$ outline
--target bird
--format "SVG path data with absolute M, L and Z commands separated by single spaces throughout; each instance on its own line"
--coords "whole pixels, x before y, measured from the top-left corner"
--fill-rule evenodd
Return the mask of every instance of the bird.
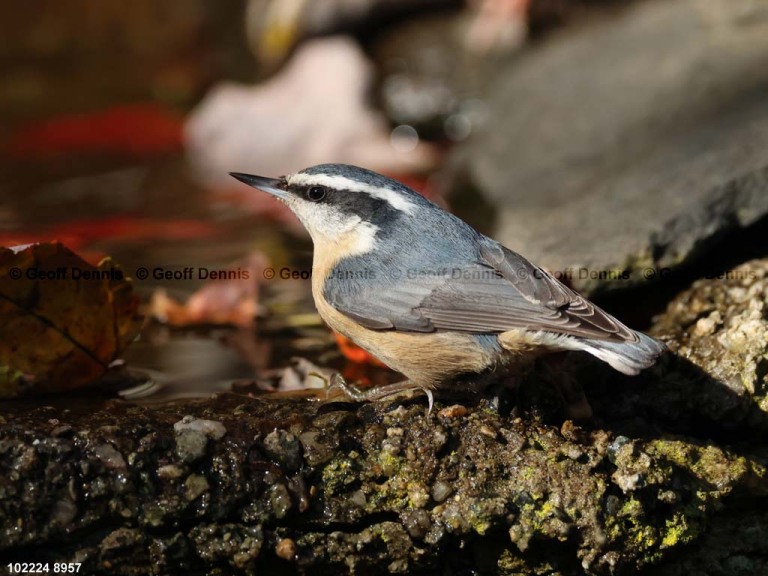
M 421 390 L 427 394 L 431 409 L 434 390 L 464 385 L 510 371 L 545 353 L 576 350 L 587 352 L 628 376 L 652 366 L 665 348 L 663 343 L 630 328 L 522 256 L 472 228 L 469 224 L 397 181 L 367 169 L 344 164 L 320 164 L 276 179 L 231 171 L 235 179 L 275 197 L 291 208 L 313 240 L 312 293 L 319 315 L 332 328 L 402 375 L 407 380 L 361 392 L 344 384 L 342 388 L 356 400 L 377 400 L 402 391 Z

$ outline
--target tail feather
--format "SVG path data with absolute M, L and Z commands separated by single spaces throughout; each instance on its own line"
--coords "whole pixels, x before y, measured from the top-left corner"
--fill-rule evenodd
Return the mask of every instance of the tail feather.
M 617 370 L 628 375 L 636 375 L 642 370 L 653 365 L 658 357 L 666 348 L 664 344 L 644 334 L 636 332 L 639 342 L 618 342 L 599 340 L 579 340 L 580 348 L 585 351 L 604 361 Z

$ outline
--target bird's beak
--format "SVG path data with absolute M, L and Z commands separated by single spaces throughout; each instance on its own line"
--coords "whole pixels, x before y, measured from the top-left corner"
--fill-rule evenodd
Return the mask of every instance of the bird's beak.
M 275 179 L 241 173 L 230 172 L 230 175 L 236 179 L 250 186 L 268 193 L 280 199 L 288 199 L 290 195 L 284 188 L 285 184 L 283 179 Z

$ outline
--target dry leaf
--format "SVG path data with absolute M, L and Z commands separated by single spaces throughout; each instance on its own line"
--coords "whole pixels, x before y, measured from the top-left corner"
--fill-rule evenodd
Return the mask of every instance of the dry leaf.
M 164 288 L 157 289 L 152 295 L 147 311 L 147 315 L 171 326 L 182 327 L 209 325 L 230 325 L 245 328 L 254 327 L 259 308 L 259 279 L 263 278 L 263 273 L 269 262 L 266 256 L 260 252 L 254 252 L 249 257 L 231 266 L 231 271 L 237 270 L 234 277 L 207 281 L 203 286 L 190 296 L 186 303 L 179 302 L 167 294 Z
M 139 300 L 122 270 L 108 258 L 95 267 L 89 264 L 58 242 L 12 248 L 0 248 L 0 398 L 17 396 L 28 385 L 44 391 L 61 391 L 84 386 L 101 376 L 139 332 L 142 320 L 137 314 Z

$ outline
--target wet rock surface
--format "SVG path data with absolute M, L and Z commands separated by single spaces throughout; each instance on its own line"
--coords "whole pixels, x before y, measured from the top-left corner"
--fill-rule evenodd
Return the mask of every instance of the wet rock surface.
M 209 402 L 157 410 L 111 404 L 87 419 L 40 409 L 8 421 L 2 429 L 2 561 L 34 556 L 41 560 L 82 562 L 86 573 L 130 574 L 135 573 L 254 573 L 271 568 L 290 573 L 305 569 L 317 573 L 439 573 L 470 568 L 509 574 L 549 573 L 580 574 L 628 573 L 671 560 L 678 550 L 707 538 L 723 513 L 738 531 L 732 507 L 760 501 L 766 494 L 764 459 L 747 449 L 719 447 L 708 441 L 687 437 L 632 437 L 566 423 L 559 427 L 534 418 L 502 416 L 480 405 L 460 415 L 426 414 L 421 402 L 404 405 L 322 406 L 300 402 L 286 404 L 228 396 Z M 205 458 L 191 468 L 174 453 L 170 422 L 181 410 L 225 422 L 233 433 L 211 444 Z M 328 452 L 319 460 L 303 456 L 300 469 L 289 471 L 264 454 L 255 439 L 268 426 L 288 435 L 303 430 L 302 453 Z M 107 441 L 130 463 L 125 469 L 105 466 L 91 444 Z M 53 439 L 44 423 L 54 416 L 67 419 L 75 431 L 68 439 Z M 759 551 L 763 543 L 752 540 L 741 543 L 750 555 Z M 179 467 L 180 476 L 159 472 L 170 464 Z M 123 431 L 118 440 L 110 422 L 119 421 Z M 728 548 L 713 560 L 729 561 Z M 753 513 L 750 531 L 761 519 Z
M 495 120 L 457 153 L 452 181 L 457 194 L 474 187 L 496 208 L 495 238 L 540 265 L 558 271 L 572 271 L 568 279 L 581 292 L 608 290 L 644 282 L 656 270 L 697 260 L 730 232 L 754 225 L 768 214 L 768 101 L 763 96 L 768 85 L 768 21 L 765 3 L 748 0 L 680 0 L 636 3 L 592 23 L 549 39 L 496 73 L 497 82 L 488 92 L 488 115 Z
M 4 409 L 0 433 L 0 557 L 3 563 L 28 559 L 82 562 L 85 573 L 134 574 L 252 574 L 272 570 L 282 573 L 460 573 L 465 570 L 504 574 L 759 574 L 768 571 L 764 506 L 768 498 L 766 372 L 768 353 L 768 262 L 763 259 L 732 270 L 727 278 L 701 280 L 671 303 L 652 330 L 675 351 L 638 378 L 626 378 L 580 355 L 572 371 L 593 405 L 595 417 L 578 425 L 562 417 L 562 402 L 536 370 L 498 409 L 490 399 L 477 398 L 458 404 L 439 400 L 430 414 L 423 399 L 365 404 L 315 402 L 301 399 L 252 399 L 235 395 L 152 408 L 116 401 L 73 409 L 47 407 Z

